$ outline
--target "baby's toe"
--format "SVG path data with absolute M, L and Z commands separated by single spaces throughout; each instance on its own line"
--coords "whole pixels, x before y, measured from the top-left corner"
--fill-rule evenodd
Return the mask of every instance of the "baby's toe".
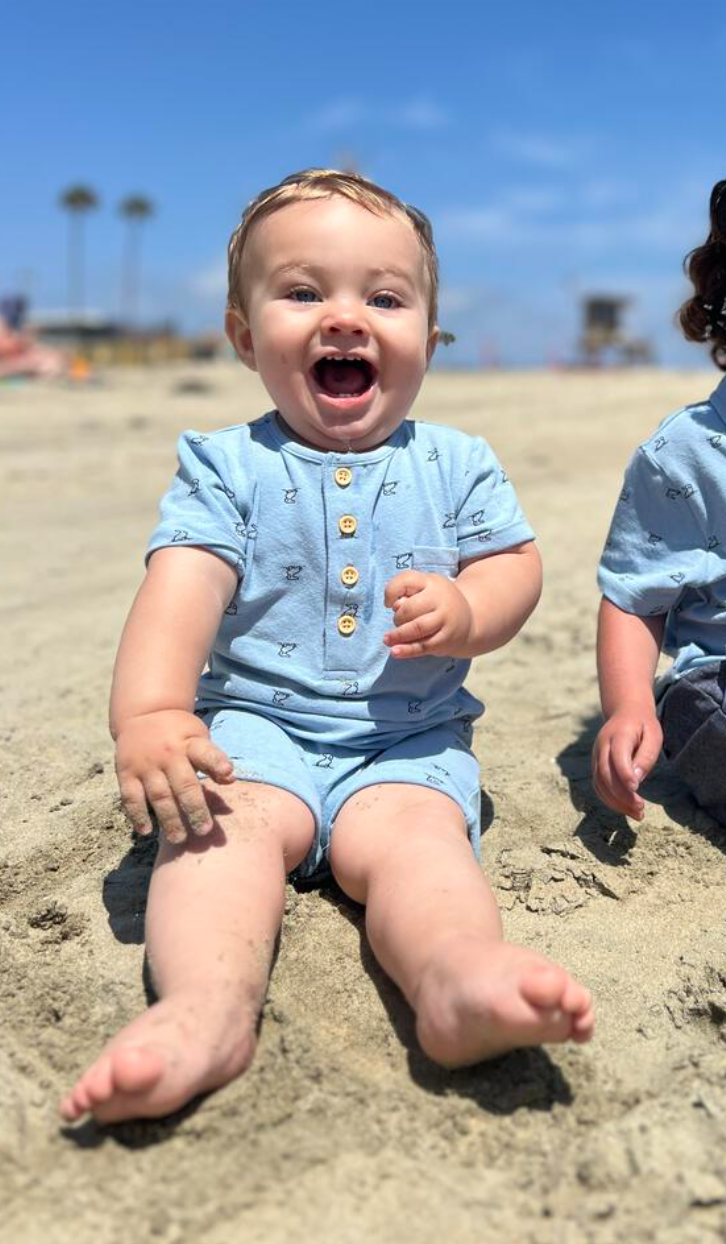
M 521 994 L 529 1004 L 541 1010 L 563 1009 L 563 1000 L 568 979 L 567 974 L 560 968 L 555 965 L 544 964 L 537 966 L 523 977 L 521 983 Z
M 76 1084 L 61 1102 L 60 1111 L 63 1118 L 73 1123 L 92 1110 L 97 1099 L 94 1092 L 95 1076 L 97 1069 L 94 1064 Z
M 85 1112 L 85 1108 L 81 1105 L 76 1091 L 72 1091 L 65 1096 L 62 1100 L 59 1106 L 61 1117 L 68 1122 L 75 1122 Z
M 562 999 L 560 1004 L 563 1010 L 573 1016 L 582 1015 L 592 1008 L 592 997 L 589 990 L 574 979 L 567 977 L 563 992 Z
M 112 1062 L 110 1056 L 103 1056 L 89 1070 L 83 1081 L 88 1103 L 85 1109 L 93 1109 L 95 1105 L 108 1101 L 114 1090 Z
M 590 1040 L 593 1032 L 595 1020 L 594 1011 L 590 1005 L 582 1014 L 577 1015 L 573 1018 L 572 1027 L 572 1039 L 577 1043 L 584 1043 Z

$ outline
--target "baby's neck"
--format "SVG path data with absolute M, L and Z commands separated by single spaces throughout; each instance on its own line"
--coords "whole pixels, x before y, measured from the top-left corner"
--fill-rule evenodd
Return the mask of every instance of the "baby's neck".
M 299 435 L 287 422 L 278 409 L 276 416 L 280 427 L 290 439 L 301 445 L 321 453 L 337 452 L 345 454 L 368 453 L 387 443 L 393 433 L 372 445 L 366 445 L 360 449 L 350 443 L 346 444 L 342 442 L 333 449 L 328 446 L 317 444 Z

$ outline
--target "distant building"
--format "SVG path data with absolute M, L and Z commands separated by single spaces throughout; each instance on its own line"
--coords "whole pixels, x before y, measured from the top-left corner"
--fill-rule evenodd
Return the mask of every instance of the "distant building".
M 91 311 L 79 313 L 62 310 L 58 311 L 37 311 L 30 316 L 27 322 L 27 328 L 41 341 L 71 350 L 98 343 L 115 341 L 124 335 L 124 327 L 117 321 L 113 321 L 99 312 Z
M 121 321 L 112 319 L 96 311 L 77 313 L 61 311 L 37 311 L 28 322 L 28 328 L 40 342 L 62 348 L 70 354 L 79 355 L 98 365 L 153 363 L 187 359 L 213 359 L 220 353 L 223 337 L 208 334 L 189 338 L 180 336 L 173 322 L 162 323 L 142 328 L 132 328 Z
M 645 365 L 653 362 L 652 344 L 645 339 L 632 337 L 623 324 L 624 311 L 633 302 L 629 297 L 608 295 L 588 295 L 582 299 L 581 305 L 583 324 L 578 346 L 579 361 L 586 366 L 600 366 L 609 362 L 618 365 Z

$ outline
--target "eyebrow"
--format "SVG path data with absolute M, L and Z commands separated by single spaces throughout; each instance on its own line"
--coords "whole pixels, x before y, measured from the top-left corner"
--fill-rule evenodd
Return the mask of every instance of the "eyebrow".
M 400 268 L 394 265 L 388 266 L 376 267 L 369 270 L 371 276 L 379 277 L 388 276 L 392 276 L 412 283 L 412 277 L 408 270 Z
M 272 271 L 271 275 L 276 276 L 284 274 L 288 272 L 299 271 L 312 272 L 315 270 L 314 265 L 301 261 L 298 262 L 294 261 L 277 265 Z
M 400 268 L 395 265 L 388 266 L 378 266 L 368 269 L 367 275 L 374 278 L 389 276 L 404 281 L 413 286 L 415 282 L 411 275 L 407 270 Z M 295 272 L 303 272 L 313 275 L 319 270 L 318 266 L 302 260 L 282 263 L 272 270 L 272 278 Z

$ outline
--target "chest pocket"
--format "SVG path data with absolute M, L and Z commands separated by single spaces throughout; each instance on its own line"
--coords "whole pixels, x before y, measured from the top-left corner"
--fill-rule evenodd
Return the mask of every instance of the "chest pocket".
M 449 547 L 415 546 L 413 550 L 413 568 L 425 572 L 440 574 L 452 579 L 457 575 L 459 560 L 458 548 Z

